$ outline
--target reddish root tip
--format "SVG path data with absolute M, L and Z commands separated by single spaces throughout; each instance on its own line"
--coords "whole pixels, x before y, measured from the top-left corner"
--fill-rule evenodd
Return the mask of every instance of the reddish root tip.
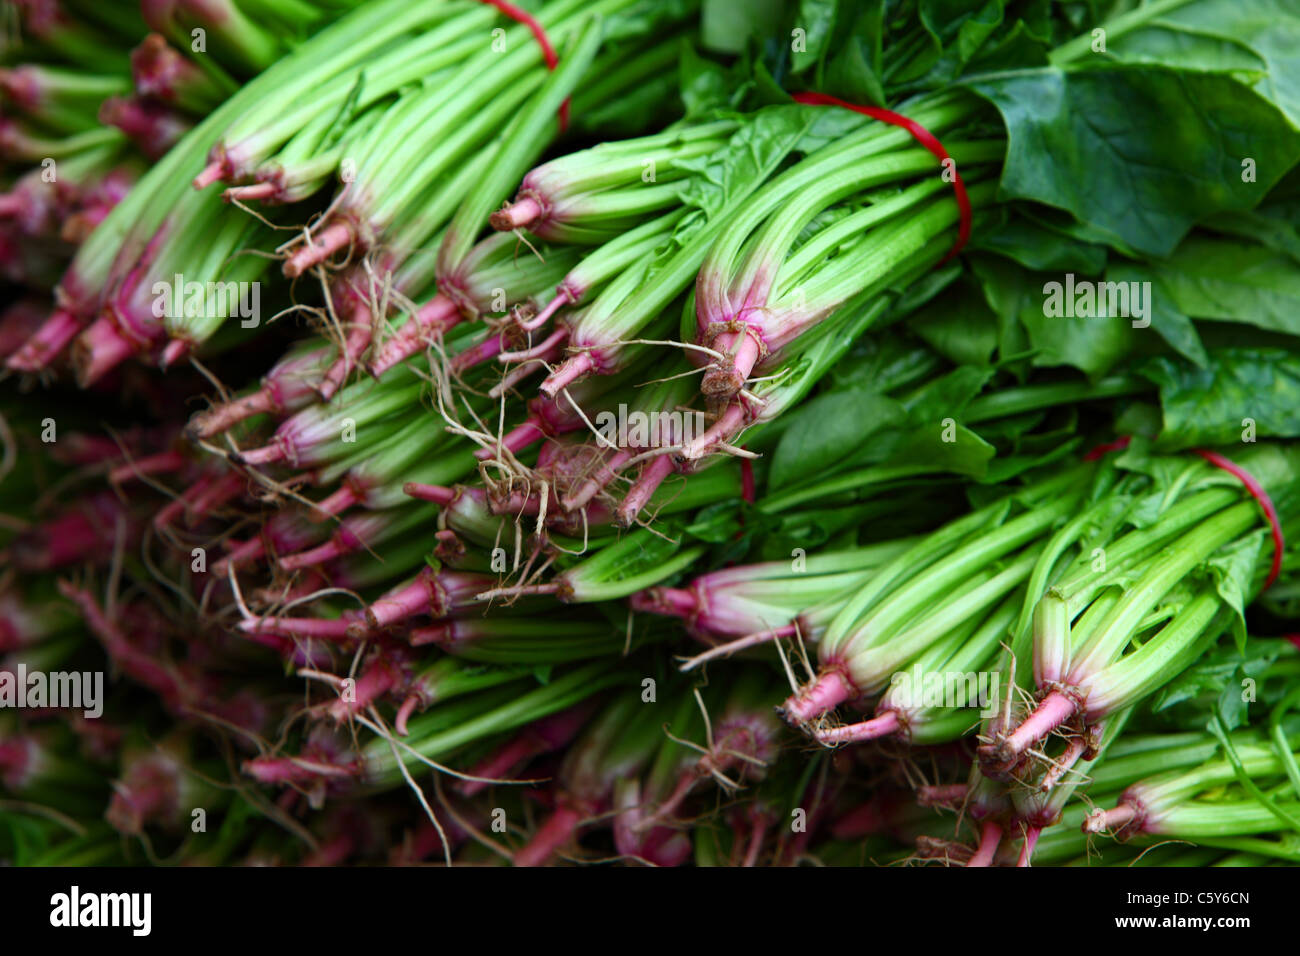
M 490 223 L 493 229 L 499 231 L 509 231 L 530 226 L 541 216 L 542 208 L 536 200 L 531 198 L 525 198 L 512 203 L 493 213 L 490 217 Z
M 630 527 L 649 502 L 655 492 L 662 483 L 675 470 L 671 455 L 663 454 L 646 464 L 637 480 L 630 489 L 616 511 L 615 521 L 623 527 Z
M 540 385 L 540 390 L 548 397 L 553 399 L 566 387 L 595 370 L 595 362 L 589 351 L 583 351 L 568 358 Z
M 514 864 L 519 867 L 532 867 L 542 865 L 556 852 L 570 841 L 581 821 L 581 815 L 575 810 L 568 807 L 560 807 L 535 834 L 528 844 L 515 854 Z
M 57 309 L 35 334 L 28 339 L 7 361 L 7 366 L 16 371 L 39 372 L 72 341 L 82 326 L 72 313 L 63 309 Z
M 408 720 L 418 707 L 420 702 L 419 696 L 415 694 L 410 694 L 403 701 L 394 719 L 394 729 L 398 735 L 404 737 L 408 736 Z
M 445 507 L 450 505 L 454 499 L 456 493 L 454 489 L 449 487 L 408 482 L 403 485 L 403 493 L 410 497 L 435 503 Z
M 486 461 L 493 460 L 497 455 L 501 447 L 513 454 L 516 454 L 546 437 L 546 433 L 534 420 L 530 419 L 517 426 L 501 438 L 499 446 L 477 449 L 474 454 L 479 461 Z
M 952 785 L 930 785 L 922 786 L 917 789 L 917 802 L 920 807 L 955 807 L 965 802 L 969 791 L 968 784 L 954 784 Z
M 856 696 L 856 691 L 839 669 L 829 669 L 821 672 L 813 683 L 805 687 L 786 701 L 782 707 L 782 713 L 791 724 L 800 725 L 815 719 Z
M 316 503 L 311 513 L 312 520 L 322 522 L 341 513 L 348 508 L 361 501 L 364 496 L 350 482 L 346 482 L 339 489 L 321 501 Z
M 1096 809 L 1083 821 L 1081 828 L 1084 833 L 1097 834 L 1108 832 L 1117 832 L 1133 824 L 1138 819 L 1138 808 L 1130 803 L 1121 803 L 1117 806 L 1109 809 Z
M 897 711 L 889 710 L 867 721 L 829 729 L 816 731 L 814 735 L 817 740 L 824 745 L 831 746 L 870 741 L 897 734 L 903 728 Z
M 633 593 L 628 601 L 633 610 L 649 613 L 678 617 L 684 620 L 690 620 L 699 612 L 699 602 L 693 590 L 663 587 L 656 587 Z
M 1002 827 L 992 820 L 984 821 L 981 833 L 981 838 L 979 847 L 966 865 L 970 867 L 991 867 L 1002 838 L 1003 832 Z
M 137 351 L 136 345 L 121 334 L 110 320 L 101 317 L 82 333 L 73 345 L 72 362 L 79 386 L 86 388 L 98 381 L 106 374 Z
M 350 245 L 354 240 L 353 229 L 345 223 L 335 223 L 324 228 L 312 241 L 295 251 L 286 262 L 283 268 L 284 276 L 295 279 L 311 268 L 323 262 L 337 251 Z
M 1009 771 L 1029 749 L 1074 716 L 1078 709 L 1076 701 L 1060 691 L 1052 691 L 1038 705 L 1032 714 L 1010 735 L 1000 736 L 992 742 L 981 746 L 979 752 L 981 763 L 988 773 L 1001 775 Z
M 269 181 L 258 182 L 258 183 L 229 187 L 222 194 L 223 201 L 229 203 L 235 201 L 259 201 L 276 199 L 280 191 L 276 183 Z
M 192 181 L 193 188 L 200 190 L 204 189 L 223 178 L 226 171 L 224 160 L 212 160 L 204 168 Z
M 171 339 L 163 350 L 160 361 L 160 367 L 164 370 L 173 365 L 183 357 L 190 350 L 190 343 L 180 339 Z

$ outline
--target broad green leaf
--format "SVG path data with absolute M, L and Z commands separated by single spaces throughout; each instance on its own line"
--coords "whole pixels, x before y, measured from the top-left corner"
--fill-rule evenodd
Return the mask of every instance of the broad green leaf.
M 1279 350 L 1219 350 L 1211 354 L 1205 367 L 1198 368 L 1176 359 L 1158 356 L 1143 363 L 1137 370 L 1159 387 L 1163 412 L 1162 445 L 1178 448 L 1239 443 L 1253 424 L 1255 438 L 1300 438 L 1300 354 Z
M 1199 367 L 1207 363 L 1205 348 L 1191 319 L 1176 307 L 1174 297 L 1169 292 L 1160 278 L 1143 266 L 1120 261 L 1106 272 L 1106 281 L 1125 283 L 1148 283 L 1143 297 L 1150 314 L 1146 316 L 1150 329 L 1156 332 L 1170 347 Z
M 1034 221 L 1016 217 L 1001 225 L 984 232 L 972 243 L 972 247 L 1004 256 L 1029 269 L 1053 272 L 1071 271 L 1090 276 L 1100 274 L 1106 266 L 1107 250 L 1101 245 L 1079 241 Z
M 849 389 L 830 392 L 808 401 L 797 411 L 783 434 L 774 454 L 768 481 L 770 489 L 778 489 L 806 477 L 823 473 L 837 462 L 847 457 L 878 431 L 904 423 L 908 414 L 899 402 L 868 389 Z
M 1275 106 L 1225 74 L 1185 72 L 1156 66 L 1106 64 L 1066 71 L 1059 68 L 1023 70 L 971 81 L 970 87 L 996 105 L 1008 129 L 1009 147 L 1001 183 L 1005 196 L 1039 201 L 1060 208 L 1145 254 L 1168 255 L 1197 220 L 1223 210 L 1249 209 L 1300 158 L 1300 137 Z M 1253 160 L 1256 181 L 1243 182 L 1243 160 Z
M 704 0 L 700 16 L 700 25 L 702 42 L 705 48 L 718 53 L 738 54 L 744 51 L 746 43 L 751 37 L 761 39 L 772 35 L 779 20 L 782 0 Z
M 1292 259 L 1258 244 L 1193 236 L 1180 245 L 1167 260 L 1151 263 L 1151 271 L 1158 277 L 1177 310 L 1190 317 L 1250 324 L 1267 330 L 1300 336 L 1300 271 Z

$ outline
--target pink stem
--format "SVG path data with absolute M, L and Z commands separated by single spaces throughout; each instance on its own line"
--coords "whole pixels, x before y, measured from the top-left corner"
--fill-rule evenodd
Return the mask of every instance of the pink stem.
M 570 303 L 576 301 L 576 296 L 572 293 L 565 286 L 561 285 L 558 290 L 556 296 L 532 319 L 522 320 L 517 323 L 520 328 L 526 331 L 532 331 L 542 328 L 561 308 Z
M 343 345 L 341 355 L 327 371 L 316 390 L 324 401 L 330 400 L 340 387 L 354 367 L 357 359 L 370 344 L 373 334 L 368 305 L 358 302 L 353 311 L 350 330 Z
M 933 785 L 919 787 L 917 791 L 917 804 L 923 807 L 944 806 L 952 806 L 962 804 L 966 799 L 969 789 L 968 784 L 955 784 L 951 785 Z
M 572 511 L 582 508 L 598 493 L 612 481 L 633 456 L 632 450 L 620 449 L 611 456 L 608 461 L 602 464 L 594 476 L 585 480 L 577 489 L 562 498 L 562 505 L 565 510 Z
M 805 723 L 819 717 L 844 702 L 856 696 L 856 691 L 841 671 L 837 668 L 823 670 L 812 684 L 805 687 L 796 694 L 787 699 L 783 706 L 783 711 L 788 721 L 797 724 Z
M 616 514 L 617 520 L 624 526 L 630 526 L 649 502 L 654 493 L 662 483 L 674 471 L 674 465 L 670 455 L 664 454 L 655 458 L 646 465 L 618 508 Z
M 1034 711 L 998 748 L 997 756 L 1004 761 L 1016 758 L 1072 717 L 1078 709 L 1075 701 L 1059 691 L 1053 691 L 1042 700 Z
M 701 458 L 711 453 L 720 445 L 735 437 L 747 423 L 749 414 L 742 404 L 734 401 L 705 432 L 688 443 L 679 454 L 685 459 L 692 460 Z
M 455 489 L 443 486 L 432 485 L 413 482 L 408 482 L 403 485 L 403 493 L 411 497 L 436 503 L 444 507 L 449 506 L 454 500 L 456 496 Z
M 272 634 L 293 638 L 316 638 L 326 640 L 341 640 L 346 638 L 349 622 L 346 618 L 330 619 L 275 617 L 265 617 L 242 621 L 238 626 L 239 630 L 251 634 Z
M 283 556 L 278 559 L 279 566 L 286 571 L 292 571 L 322 564 L 355 551 L 360 544 L 354 536 L 348 535 L 346 541 L 344 535 L 340 534 L 320 546 L 293 554 Z
M 237 566 L 241 563 L 261 557 L 265 551 L 265 543 L 261 537 L 255 537 L 234 547 L 213 566 L 213 572 L 220 576 L 225 574 L 229 566 Z
M 280 188 L 275 182 L 265 181 L 252 184 L 235 186 L 230 187 L 225 190 L 222 197 L 224 201 L 229 202 L 233 200 L 246 201 L 254 201 L 274 198 L 280 192 Z
M 337 721 L 342 721 L 366 707 L 401 683 L 403 674 L 397 668 L 380 661 L 366 670 L 354 683 L 355 700 L 336 700 L 329 707 L 329 714 Z
M 754 633 L 714 647 L 707 651 L 691 658 L 683 664 L 682 669 L 688 670 L 714 659 L 728 657 L 747 649 L 765 644 L 774 640 L 794 637 L 798 632 L 798 627 L 794 622 L 782 627 Z
M 91 324 L 78 338 L 74 346 L 73 361 L 80 387 L 85 388 L 93 384 L 123 361 L 137 352 L 139 346 L 121 334 L 112 321 L 105 317 L 101 317 Z
M 134 478 L 141 478 L 145 476 L 164 473 L 177 470 L 185 466 L 187 460 L 185 456 L 175 451 L 168 451 L 129 462 L 114 468 L 109 472 L 108 479 L 111 484 L 120 484 Z
M 1021 849 L 1017 862 L 1017 867 L 1030 867 L 1032 855 L 1041 831 L 1039 827 L 1031 827 L 1026 830 Z
M 312 517 L 315 521 L 324 521 L 331 517 L 336 516 L 351 506 L 364 500 L 365 494 L 364 489 L 357 489 L 355 482 L 346 481 L 341 487 L 321 501 L 315 504 Z
M 630 597 L 629 602 L 633 610 L 679 617 L 685 620 L 693 618 L 700 610 L 699 601 L 694 591 L 687 589 L 658 587 L 635 593 Z
M 534 835 L 527 845 L 515 854 L 514 865 L 521 867 L 532 867 L 542 865 L 556 852 L 571 840 L 582 819 L 581 815 L 572 807 L 560 807 Z
M 559 327 L 553 333 L 537 345 L 525 350 L 513 352 L 502 352 L 499 356 L 500 362 L 520 362 L 541 357 L 567 338 L 569 331 L 567 327 Z
M 283 268 L 284 276 L 295 279 L 314 266 L 324 261 L 334 253 L 352 243 L 354 239 L 353 229 L 347 223 L 336 223 L 326 227 L 316 236 L 315 240 L 300 248 L 289 257 Z
M 204 168 L 192 181 L 192 186 L 197 190 L 201 190 L 222 179 L 226 173 L 226 164 L 224 160 L 212 160 Z
M 991 820 L 987 820 L 983 825 L 980 844 L 976 852 L 967 864 L 968 867 L 988 867 L 992 865 L 995 856 L 1003 834 L 1002 826 Z
M 367 363 L 367 370 L 373 377 L 379 377 L 398 363 L 419 353 L 424 346 L 425 341 L 439 331 L 450 329 L 461 319 L 455 302 L 446 296 L 439 294 L 427 303 L 380 348 L 379 352 Z
M 195 416 L 188 429 L 195 438 L 206 439 L 223 432 L 244 420 L 259 414 L 266 414 L 280 411 L 279 406 L 268 386 L 251 394 L 216 406 Z
M 159 363 L 160 367 L 164 370 L 176 364 L 191 348 L 191 343 L 179 338 L 173 338 L 167 343 L 162 352 Z
M 546 438 L 546 433 L 537 422 L 535 416 L 530 416 L 528 420 L 515 427 L 500 439 L 499 447 L 507 450 L 512 454 L 516 454 L 533 444 Z M 498 445 L 488 448 L 480 448 L 475 451 L 475 457 L 481 461 L 492 460 L 498 452 Z
M 540 389 L 544 394 L 553 399 L 566 387 L 593 371 L 595 367 L 595 362 L 589 351 L 582 351 L 566 359 L 541 385 Z
M 440 616 L 444 601 L 437 591 L 436 572 L 426 567 L 419 572 L 415 579 L 394 589 L 366 609 L 366 621 L 372 629 L 386 627 L 418 614 L 427 613 L 435 617 Z
M 1041 792 L 1048 792 L 1056 786 L 1064 775 L 1069 771 L 1078 760 L 1086 748 L 1085 740 L 1081 737 L 1076 737 L 1070 739 L 1064 752 L 1049 768 L 1045 774 L 1039 788 Z
M 490 224 L 494 230 L 506 232 L 519 228 L 532 225 L 541 215 L 543 210 L 540 204 L 533 198 L 524 198 L 493 213 L 490 217 Z
M 394 728 L 399 736 L 408 736 L 408 721 L 420 703 L 420 698 L 418 694 L 412 693 L 405 698 L 394 719 Z
M 230 453 L 230 457 L 236 464 L 245 465 L 257 465 L 274 464 L 284 461 L 287 456 L 285 448 L 279 441 L 275 441 L 263 447 Z
M 1082 830 L 1086 833 L 1099 833 L 1119 830 L 1134 821 L 1138 815 L 1138 808 L 1131 803 L 1121 803 L 1114 808 L 1103 810 L 1097 809 L 1083 821 Z
M 501 379 L 489 392 L 489 397 L 498 398 L 513 388 L 521 381 L 535 374 L 547 366 L 541 361 L 520 364 L 506 372 Z
M 187 508 L 186 516 L 187 524 L 193 526 L 214 510 L 236 497 L 247 487 L 247 478 L 236 472 L 228 472 L 202 492 L 198 490 L 198 482 L 193 488 L 182 494 L 182 498 L 192 499 Z
M 901 727 L 897 711 L 889 710 L 867 721 L 826 730 L 818 730 L 814 736 L 819 742 L 829 745 L 870 741 L 898 733 Z
M 751 831 L 747 850 L 741 866 L 749 868 L 756 866 L 761 850 L 768 822 L 767 818 L 761 818 L 755 822 Z
M 457 785 L 457 789 L 463 796 L 471 797 L 485 789 L 490 785 L 486 780 L 497 779 L 505 779 L 512 769 L 536 754 L 538 750 L 537 742 L 527 734 L 522 734 L 507 742 L 496 752 L 474 766 L 469 772 L 469 776 L 483 778 L 478 780 L 462 780 Z
M 81 323 L 73 313 L 65 309 L 57 308 L 40 328 L 6 363 L 8 367 L 17 371 L 35 372 L 42 369 L 71 342 L 81 328 Z
M 243 765 L 244 772 L 261 783 L 274 784 L 283 784 L 297 782 L 311 782 L 323 777 L 337 778 L 354 776 L 357 770 L 353 767 L 336 765 L 296 758 L 282 758 L 260 757 L 246 761 Z

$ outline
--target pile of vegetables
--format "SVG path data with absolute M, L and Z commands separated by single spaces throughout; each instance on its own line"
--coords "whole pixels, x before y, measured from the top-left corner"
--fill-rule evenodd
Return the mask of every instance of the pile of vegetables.
M 1268 0 L 1003 0 L 601 1 L 173 0 L 110 16 L 92 0 L 21 0 L 7 7 L 0 61 L 0 447 L 0 861 L 18 864 L 397 864 L 866 865 L 1263 865 L 1300 859 L 1300 626 L 1300 44 L 1300 12 Z M 73 673 L 104 692 L 74 705 L 53 693 Z

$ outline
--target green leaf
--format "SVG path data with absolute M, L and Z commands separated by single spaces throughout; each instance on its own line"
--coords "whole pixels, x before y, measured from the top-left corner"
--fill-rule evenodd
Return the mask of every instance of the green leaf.
M 1207 694 L 1214 694 L 1218 712 L 1230 720 L 1230 729 L 1235 727 L 1242 711 L 1233 712 L 1235 706 L 1225 698 L 1233 692 L 1239 705 L 1242 689 L 1241 678 L 1248 677 L 1258 679 L 1276 659 L 1280 651 L 1275 642 L 1255 642 L 1249 643 L 1244 651 L 1225 645 L 1217 647 L 1166 685 L 1155 698 L 1151 708 L 1153 713 L 1159 713 L 1180 704 L 1193 702 Z
M 1066 72 L 1059 68 L 1023 70 L 971 81 L 970 87 L 996 105 L 1006 125 L 1010 142 L 1001 184 L 1005 196 L 1036 200 L 1062 209 L 1145 254 L 1168 255 L 1197 220 L 1221 210 L 1251 209 L 1300 156 L 1300 137 L 1274 105 L 1226 75 L 1183 71 L 1145 65 L 1105 64 Z M 1243 160 L 1254 159 L 1258 182 L 1243 182 Z
M 1300 263 L 1300 228 L 1296 228 L 1300 220 L 1300 203 L 1291 202 L 1274 206 L 1262 206 L 1255 210 L 1218 213 L 1202 222 L 1201 226 L 1226 234 L 1255 241 Z
M 1245 323 L 1271 331 L 1300 336 L 1300 271 L 1293 260 L 1260 244 L 1195 236 L 1185 241 L 1167 260 L 1150 264 L 1151 272 L 1161 280 L 1161 291 L 1168 295 L 1178 310 L 1193 318 Z
M 692 117 L 707 113 L 712 110 L 724 108 L 730 105 L 731 85 L 727 70 L 716 62 L 700 57 L 689 44 L 683 44 L 679 65 L 679 84 L 686 117 Z
M 1261 528 L 1255 533 L 1246 535 L 1217 551 L 1207 563 L 1217 591 L 1224 601 L 1235 612 L 1232 622 L 1233 636 L 1239 650 L 1244 652 L 1246 644 L 1246 632 L 1244 608 L 1252 589 L 1252 582 L 1260 566 L 1267 529 Z
M 1267 63 L 1246 44 L 1230 37 L 1212 32 L 1205 32 L 1165 20 L 1144 26 L 1129 33 L 1107 50 L 1107 54 L 1125 62 L 1157 64 L 1201 71 L 1231 72 L 1263 74 L 1267 71 Z
M 925 465 L 936 470 L 976 478 L 984 476 L 995 453 L 995 448 L 974 432 L 959 423 L 947 426 L 937 421 L 929 427 L 912 429 L 888 460 L 890 466 Z
M 705 48 L 718 53 L 737 54 L 744 51 L 746 43 L 752 37 L 763 39 L 773 34 L 779 21 L 782 0 L 704 0 L 700 18 L 702 42 Z
M 971 249 L 981 249 L 1004 256 L 1029 269 L 1056 272 L 1077 272 L 1086 275 L 1099 275 L 1106 266 L 1107 250 L 1103 245 L 1084 242 L 1047 227 L 1040 223 L 1020 217 L 1015 217 L 999 226 L 984 232 L 971 245 Z
M 969 365 L 988 365 L 998 345 L 998 331 L 997 318 L 978 294 L 964 284 L 945 293 L 910 319 L 908 323 L 909 328 L 933 348 L 954 363 Z
M 1159 276 L 1144 267 L 1120 261 L 1107 271 L 1106 281 L 1122 283 L 1149 283 L 1143 296 L 1148 312 L 1146 319 L 1151 327 L 1169 346 L 1199 367 L 1204 367 L 1208 361 L 1205 348 L 1191 318 L 1177 308 L 1174 297 Z
M 869 52 L 865 41 L 857 36 L 852 36 L 829 64 L 826 71 L 826 87 L 841 99 L 862 105 L 883 106 L 887 102 L 883 83 L 870 61 Z
M 1175 448 L 1240 443 L 1251 419 L 1257 438 L 1300 438 L 1300 355 L 1282 350 L 1233 349 L 1213 352 L 1206 366 L 1198 368 L 1173 358 L 1157 357 L 1142 363 L 1137 370 L 1159 387 L 1163 412 L 1161 446 Z
M 797 75 L 805 72 L 823 59 L 828 49 L 839 5 L 839 0 L 800 0 L 797 14 L 792 27 L 803 31 L 802 49 L 793 50 L 791 56 L 791 72 Z
M 1038 285 L 1036 292 L 1032 289 L 1023 289 L 1017 301 L 1020 307 L 1018 318 L 1025 329 L 1035 353 L 1034 364 L 1038 366 L 1072 365 L 1094 378 L 1104 375 L 1132 350 L 1137 344 L 1132 318 L 1126 315 L 1069 314 L 1078 312 L 1069 301 L 1072 286 L 1076 289 L 1092 288 L 1100 299 L 1100 288 L 1087 280 L 1072 280 L 1071 274 L 1047 276 L 1024 273 L 1017 280 L 1023 285 Z
M 1161 14 L 1160 23 L 1168 27 L 1179 27 L 1206 37 L 1233 41 L 1240 47 L 1248 49 L 1267 67 L 1267 74 L 1250 77 L 1249 81 L 1256 92 L 1278 106 L 1289 118 L 1293 126 L 1300 126 L 1300 10 L 1289 0 L 1199 0 Z M 1199 51 L 1201 61 L 1191 67 L 1199 70 L 1220 69 L 1236 55 L 1223 47 L 1217 51 L 1222 60 L 1206 60 L 1212 55 L 1208 48 Z M 1119 50 L 1127 49 L 1129 38 L 1119 44 Z
M 900 403 L 872 390 L 856 388 L 830 392 L 812 399 L 792 414 L 792 419 L 783 434 L 774 454 L 768 480 L 770 489 L 775 490 L 808 476 L 822 473 L 849 455 L 876 432 L 907 421 L 907 412 Z

